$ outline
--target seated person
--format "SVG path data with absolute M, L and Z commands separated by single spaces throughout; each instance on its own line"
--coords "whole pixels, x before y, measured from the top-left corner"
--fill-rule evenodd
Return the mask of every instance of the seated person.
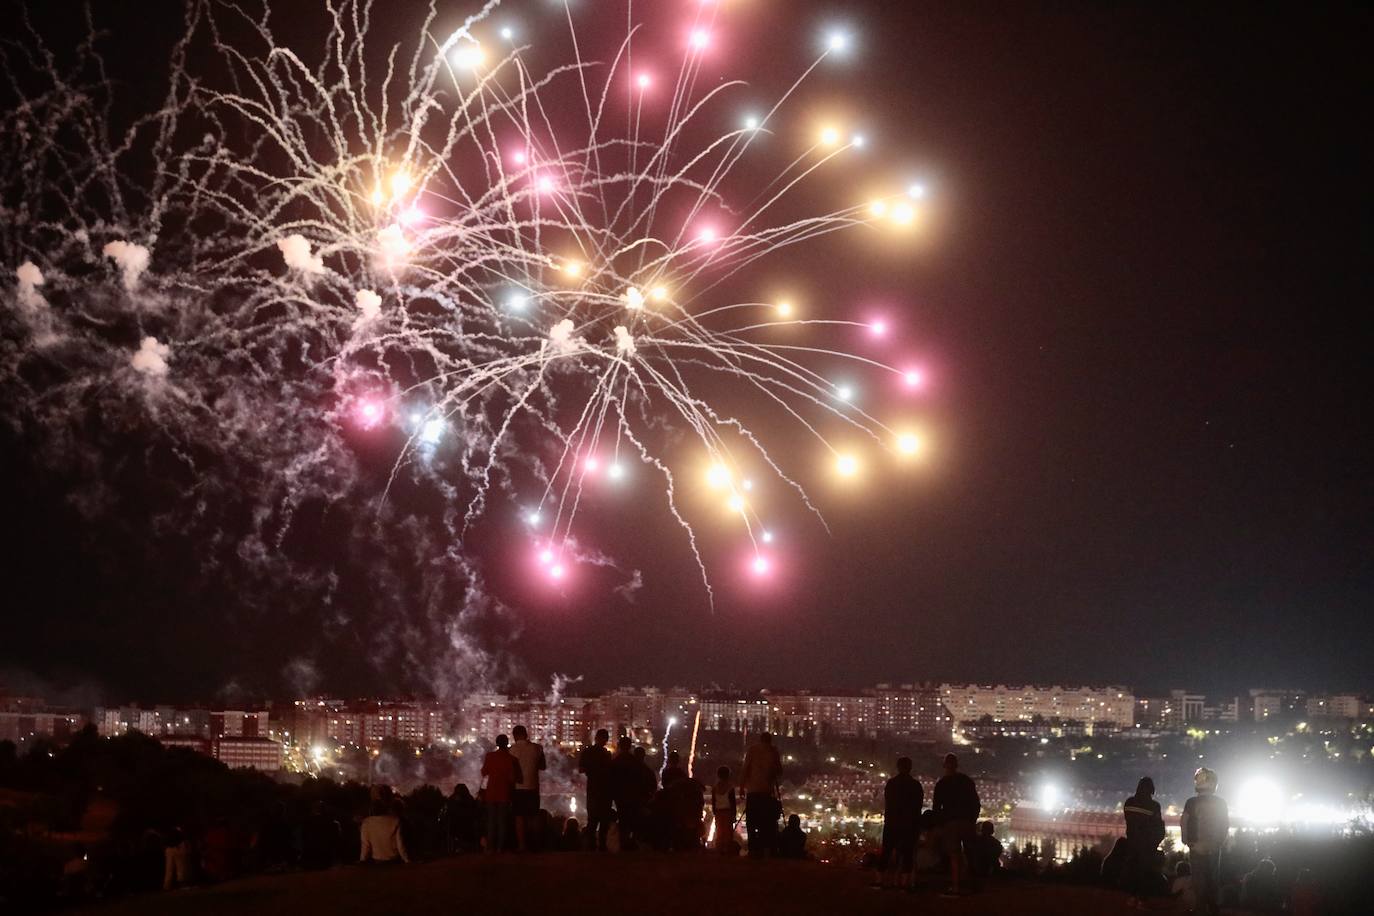
M 789 817 L 786 826 L 779 836 L 778 845 L 780 857 L 787 859 L 805 859 L 807 855 L 805 848 L 807 834 L 801 829 L 799 816 L 794 814 Z

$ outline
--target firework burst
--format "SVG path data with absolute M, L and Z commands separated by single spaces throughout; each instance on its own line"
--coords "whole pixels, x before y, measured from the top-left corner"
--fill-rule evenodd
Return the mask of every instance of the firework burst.
M 377 45 L 379 6 L 346 0 L 333 5 L 309 54 L 277 39 L 271 10 L 191 1 L 162 107 L 114 135 L 104 104 L 53 63 L 7 56 L 7 72 L 38 73 L 44 88 L 9 115 L 7 149 L 5 252 L 18 272 L 12 298 L 24 345 L 6 353 L 6 378 L 31 404 L 72 405 L 115 378 L 176 430 L 171 436 L 213 450 L 239 450 L 247 428 L 291 481 L 277 496 L 278 542 L 306 490 L 329 493 L 338 453 L 375 438 L 395 452 L 386 492 L 406 473 L 425 474 L 443 495 L 446 552 L 457 555 L 473 523 L 497 510 L 522 517 L 531 564 L 558 590 L 574 588 L 580 565 L 608 563 L 579 524 L 579 506 L 596 487 L 654 488 L 696 559 L 708 597 L 711 579 L 683 491 L 703 491 L 734 517 L 745 576 L 766 581 L 781 571 L 768 506 L 789 497 L 814 510 L 802 482 L 816 466 L 850 482 L 889 454 L 897 464 L 923 451 L 922 433 L 859 397 L 861 383 L 913 393 L 926 383 L 922 368 L 846 349 L 848 339 L 891 354 L 898 331 L 889 315 L 834 318 L 752 289 L 754 273 L 782 250 L 847 230 L 910 232 L 920 223 L 927 190 L 920 184 L 816 214 L 798 207 L 799 190 L 827 182 L 830 167 L 870 145 L 864 136 L 789 112 L 798 89 L 851 47 L 846 33 L 822 35 L 817 56 L 773 103 L 740 116 L 747 83 L 719 76 L 728 12 L 709 2 L 610 17 L 539 4 L 521 27 L 494 1 L 453 24 L 431 8 L 411 40 Z M 734 406 L 743 401 L 802 430 L 815 443 L 815 457 L 779 456 Z M 47 359 L 67 371 L 37 382 L 27 367 Z M 788 161 L 759 182 L 759 167 L 782 149 Z M 819 368 L 839 361 L 852 373 L 839 381 Z

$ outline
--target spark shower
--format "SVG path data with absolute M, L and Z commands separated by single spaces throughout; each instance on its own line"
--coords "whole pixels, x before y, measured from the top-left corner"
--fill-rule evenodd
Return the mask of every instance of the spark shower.
M 4 254 L 11 260 L 2 372 L 9 423 L 41 430 L 44 448 L 71 453 L 93 415 L 122 430 L 152 424 L 189 479 L 181 512 L 191 519 L 226 491 L 224 467 L 255 466 L 249 536 L 234 549 L 269 566 L 308 500 L 367 499 L 371 537 L 381 534 L 392 489 L 408 479 L 425 483 L 443 523 L 430 548 L 477 580 L 463 541 L 479 521 L 496 515 L 522 527 L 523 549 L 506 558 L 542 590 L 576 593 L 588 565 L 614 565 L 578 511 L 596 500 L 653 499 L 665 513 L 660 548 L 691 551 L 708 601 L 722 572 L 741 590 L 777 585 L 788 566 L 776 509 L 790 500 L 824 523 L 808 492 L 820 480 L 838 491 L 908 469 L 930 445 L 920 417 L 929 377 L 903 332 L 901 306 L 809 300 L 775 272 L 808 246 L 884 244 L 901 252 L 928 229 L 926 184 L 884 161 L 884 150 L 857 120 L 797 103 L 804 87 L 861 61 L 850 29 L 813 22 L 774 38 L 815 49 L 772 99 L 759 95 L 728 2 L 474 4 L 456 21 L 450 4 L 417 13 L 408 41 L 376 38 L 392 5 L 343 0 L 311 13 L 322 20 L 312 46 L 289 46 L 276 34 L 285 8 L 190 0 L 159 104 L 121 124 L 92 40 L 68 62 L 47 52 L 34 30 L 5 47 L 5 71 L 23 103 L 4 117 Z M 360 449 L 387 451 L 388 479 L 364 494 L 351 468 Z M 701 547 L 703 537 L 721 538 L 738 563 L 723 571 Z M 779 450 L 770 442 L 784 423 L 812 446 Z

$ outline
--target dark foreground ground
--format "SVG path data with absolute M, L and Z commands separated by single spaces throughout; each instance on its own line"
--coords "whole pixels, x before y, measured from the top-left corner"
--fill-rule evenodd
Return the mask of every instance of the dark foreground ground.
M 492 859 L 475 856 L 456 857 L 420 865 L 374 868 L 345 867 L 326 872 L 256 877 L 216 887 L 134 898 L 84 911 L 92 915 L 143 914 L 254 914 L 416 914 L 580 914 L 584 913 L 697 914 L 701 916 L 815 914 L 1107 914 L 1130 913 L 1122 895 L 1098 889 L 1008 881 L 961 900 L 940 898 L 933 883 L 915 895 L 869 889 L 872 872 L 804 862 L 725 860 L 710 856 L 556 854 Z

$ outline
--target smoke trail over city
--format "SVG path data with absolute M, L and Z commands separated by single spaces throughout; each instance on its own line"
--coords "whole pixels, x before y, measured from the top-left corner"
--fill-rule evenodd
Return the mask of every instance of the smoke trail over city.
M 644 581 L 638 558 L 608 552 L 584 509 L 625 491 L 660 505 L 664 523 L 655 549 L 689 553 L 706 613 L 722 592 L 772 588 L 788 569 L 772 519 L 787 503 L 825 525 L 809 492 L 817 479 L 842 488 L 890 461 L 896 473 L 926 448 L 916 409 L 924 371 L 892 342 L 891 317 L 792 301 L 757 276 L 783 249 L 830 244 L 838 231 L 903 235 L 920 231 L 925 188 L 892 179 L 854 200 L 843 165 L 868 145 L 852 125 L 788 109 L 794 90 L 848 52 L 847 34 L 798 31 L 817 56 L 769 103 L 713 54 L 730 16 L 715 4 L 623 8 L 617 19 L 555 4 L 469 4 L 465 17 L 421 9 L 404 39 L 379 38 L 381 6 L 348 0 L 322 10 L 312 44 L 286 43 L 269 6 L 190 1 L 158 107 L 131 115 L 104 71 L 96 25 L 73 53 L 55 54 L 31 22 L 3 46 L 8 111 L 0 131 L 0 248 L 10 281 L 4 288 L 0 419 L 98 537 L 109 563 L 196 570 L 203 593 L 233 591 L 235 606 L 225 628 L 280 618 L 304 621 L 321 648 L 280 657 L 281 682 L 317 685 L 360 660 L 400 685 L 445 695 L 522 676 L 508 648 L 522 626 L 516 607 L 595 592 L 631 602 Z M 492 565 L 521 570 L 521 593 L 503 596 L 490 585 Z M 812 444 L 806 454 L 769 446 L 782 424 Z

